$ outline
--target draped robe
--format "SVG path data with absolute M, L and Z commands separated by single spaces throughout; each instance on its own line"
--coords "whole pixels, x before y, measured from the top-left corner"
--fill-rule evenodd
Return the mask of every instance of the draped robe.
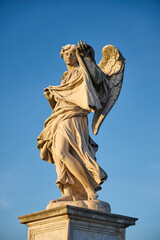
M 66 161 L 64 164 L 63 159 L 59 159 L 56 153 L 56 136 L 61 133 L 67 140 L 69 144 L 69 151 L 72 156 L 78 160 L 85 171 L 90 182 L 95 191 L 101 189 L 100 185 L 106 180 L 107 176 L 105 172 L 97 163 L 95 154 L 99 146 L 93 141 L 89 135 L 87 115 L 91 112 L 101 109 L 101 104 L 103 100 L 106 100 L 107 96 L 107 88 L 105 84 L 105 76 L 100 70 L 99 79 L 100 84 L 95 87 L 90 75 L 82 59 L 79 56 L 79 66 L 75 68 L 72 72 L 68 72 L 63 74 L 61 85 L 51 87 L 52 96 L 50 100 L 50 103 L 53 99 L 56 103 L 51 116 L 45 121 L 44 128 L 38 138 L 38 148 L 40 151 L 40 155 L 42 159 L 56 165 L 57 177 L 56 183 L 63 194 L 63 185 L 67 183 L 71 184 L 73 196 L 81 195 L 82 199 L 87 198 L 87 193 L 79 180 L 69 170 Z

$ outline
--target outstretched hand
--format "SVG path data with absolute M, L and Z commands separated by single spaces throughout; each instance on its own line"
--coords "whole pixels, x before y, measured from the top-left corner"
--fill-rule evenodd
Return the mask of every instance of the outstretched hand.
M 90 57 L 93 61 L 94 59 L 94 51 L 92 47 L 87 44 L 86 43 L 84 40 L 84 44 L 82 40 L 81 39 L 79 43 L 78 41 L 78 45 L 76 49 L 76 50 L 81 57 Z
M 51 93 L 51 88 L 53 87 L 50 86 L 46 88 L 44 88 L 44 94 L 48 101 L 49 100 L 53 97 L 52 91 Z
M 52 87 L 50 84 L 49 87 L 45 88 L 44 89 L 45 92 L 50 92 L 50 91 Z

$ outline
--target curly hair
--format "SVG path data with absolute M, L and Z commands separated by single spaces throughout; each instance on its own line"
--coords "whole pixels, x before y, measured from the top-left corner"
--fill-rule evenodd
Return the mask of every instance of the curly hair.
M 63 58 L 63 53 L 67 50 L 71 49 L 72 47 L 73 51 L 76 51 L 76 45 L 68 44 L 64 46 L 63 46 L 60 53 L 61 58 Z

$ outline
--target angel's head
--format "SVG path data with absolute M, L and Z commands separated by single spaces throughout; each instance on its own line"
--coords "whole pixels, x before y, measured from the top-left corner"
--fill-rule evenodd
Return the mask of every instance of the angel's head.
M 77 66 L 78 61 L 76 55 L 76 45 L 69 44 L 67 45 L 62 47 L 60 54 L 61 58 L 63 58 L 66 64 L 66 65 L 71 66 Z

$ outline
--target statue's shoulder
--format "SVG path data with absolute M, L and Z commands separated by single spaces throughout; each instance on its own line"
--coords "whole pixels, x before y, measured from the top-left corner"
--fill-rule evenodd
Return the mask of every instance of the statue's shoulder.
M 62 76 L 61 80 L 63 81 L 66 77 L 68 75 L 68 71 L 65 71 Z
M 62 84 L 66 83 L 66 81 L 67 83 L 69 79 L 78 77 L 81 73 L 80 66 L 77 66 L 75 69 L 70 72 L 66 71 L 63 73 L 61 81 L 62 81 Z

